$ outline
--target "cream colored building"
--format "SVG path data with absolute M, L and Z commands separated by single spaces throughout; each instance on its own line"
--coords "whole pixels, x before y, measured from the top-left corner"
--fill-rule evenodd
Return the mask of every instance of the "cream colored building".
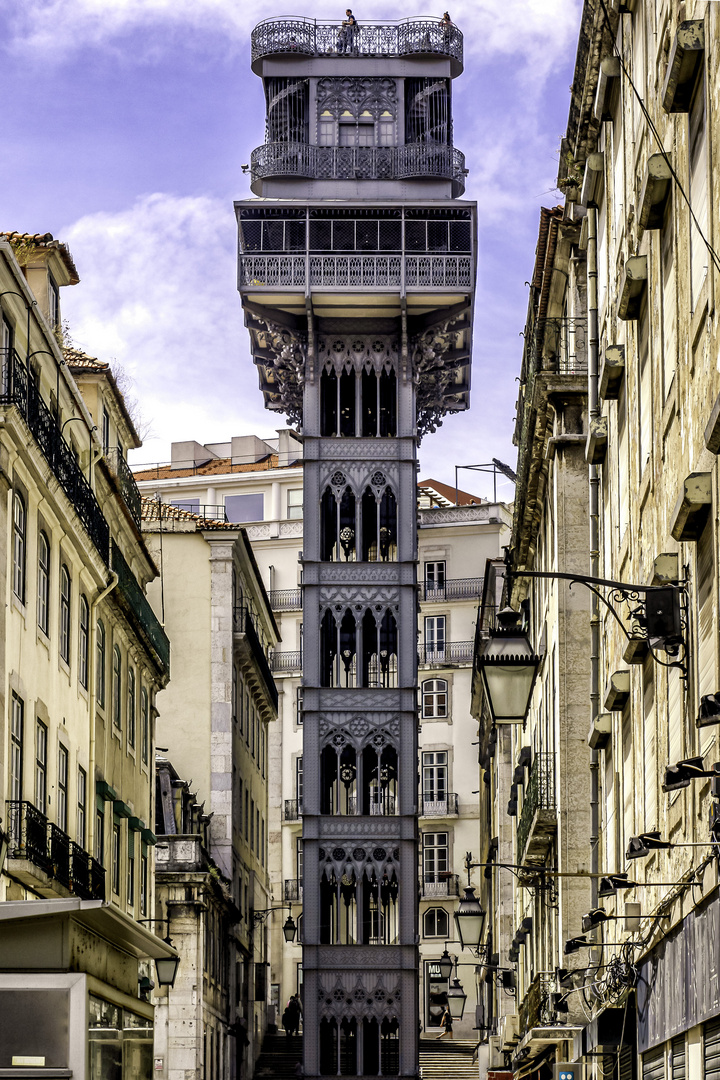
M 455 506 L 455 490 L 430 480 L 419 485 L 420 631 L 419 682 L 422 857 L 418 872 L 421 888 L 421 1002 L 423 1026 L 431 1031 L 436 1026 L 447 985 L 433 969 L 447 942 L 456 938 L 452 916 L 465 883 L 464 854 L 479 847 L 475 727 L 470 717 L 470 687 L 477 604 L 486 559 L 499 556 L 509 538 L 511 513 L 504 503 L 476 502 L 462 490 Z M 279 690 L 278 725 L 271 725 L 269 740 L 269 872 L 273 903 L 289 905 L 296 921 L 302 912 L 302 849 L 301 838 L 303 782 L 302 727 L 302 563 L 303 519 L 301 447 L 287 430 L 271 441 L 247 437 L 204 447 L 196 443 L 173 444 L 171 464 L 137 469 L 134 475 L 144 496 L 157 495 L 187 511 L 226 516 L 256 512 L 258 519 L 242 518 L 277 620 L 281 639 L 270 661 Z M 269 1023 L 278 1023 L 290 994 L 303 990 L 300 943 L 285 944 L 282 931 L 288 907 L 270 917 L 272 929 Z M 474 965 L 458 970 L 469 996 L 465 1017 L 456 1027 L 459 1037 L 474 1038 Z M 177 675 L 168 691 L 168 696 L 178 689 Z
M 3 365 L 0 438 L 0 480 L 4 497 L 2 576 L 5 597 L 0 690 L 0 801 L 9 850 L 0 881 L 0 1068 L 10 1068 L 16 1058 L 73 1070 L 75 1077 L 104 1077 L 109 1054 L 144 1078 L 152 1074 L 153 1009 L 138 988 L 149 958 L 175 954 L 141 920 L 153 919 L 153 812 L 155 698 L 169 676 L 169 642 L 146 601 L 143 588 L 157 572 L 140 533 L 139 497 L 125 460 L 125 452 L 141 443 L 107 364 L 59 346 L 59 289 L 79 280 L 69 251 L 49 235 L 3 234 L 0 238 L 0 290 Z
M 217 978 L 200 982 L 199 974 L 187 971 L 169 994 L 163 1043 L 167 1056 L 168 1080 L 177 1080 L 205 1064 L 205 1077 L 251 1076 L 266 1027 L 267 975 L 271 897 L 268 863 L 270 816 L 268 803 L 269 731 L 277 717 L 278 695 L 268 659 L 278 642 L 278 631 L 246 531 L 234 524 L 204 518 L 147 497 L 143 501 L 143 533 L 162 574 L 149 590 L 150 598 L 173 643 L 174 680 L 159 698 L 158 738 L 182 776 L 187 778 L 209 818 L 208 850 L 220 873 L 230 884 L 230 896 L 238 914 L 231 935 L 226 927 L 223 947 L 228 954 L 221 988 Z M 191 998 L 204 1012 L 203 1026 L 191 1040 L 186 1025 L 186 1007 Z M 157 867 L 164 874 L 166 861 L 178 862 L 178 852 L 167 842 L 157 849 Z M 209 1006 L 213 991 L 225 993 L 223 1008 Z

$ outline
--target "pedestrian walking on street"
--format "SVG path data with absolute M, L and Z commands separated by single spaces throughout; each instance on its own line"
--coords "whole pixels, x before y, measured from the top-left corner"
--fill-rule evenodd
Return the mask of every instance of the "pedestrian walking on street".
M 443 1029 L 440 1035 L 436 1036 L 436 1041 L 443 1038 L 445 1035 L 449 1035 L 450 1039 L 453 1040 L 453 1030 L 452 1017 L 448 1007 L 446 1006 L 442 1016 L 440 1025 Z

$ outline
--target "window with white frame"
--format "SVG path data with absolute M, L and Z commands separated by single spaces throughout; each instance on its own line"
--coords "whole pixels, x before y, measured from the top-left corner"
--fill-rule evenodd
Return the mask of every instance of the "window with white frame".
M 140 700 L 141 706 L 141 755 L 143 764 L 148 764 L 149 760 L 150 738 L 150 720 L 149 697 L 147 690 L 143 687 L 141 690 Z
M 447 803 L 448 785 L 448 751 L 422 752 L 422 782 L 423 804 Z
M 427 616 L 424 620 L 424 634 L 426 657 L 431 660 L 434 658 L 441 660 L 444 658 L 446 639 L 446 617 L 442 615 L 440 616 Z
M 96 631 L 96 697 L 97 703 L 101 708 L 105 708 L 106 680 L 106 634 L 104 623 L 98 619 Z
M 696 308 L 700 291 L 707 275 L 708 259 L 708 252 L 705 240 L 708 226 L 708 200 L 707 167 L 708 163 L 705 70 L 703 64 L 690 105 L 689 120 L 689 173 L 690 201 L 693 217 L 690 228 L 692 310 Z
M 422 699 L 422 717 L 427 719 L 438 718 L 446 718 L 448 714 L 448 682 L 444 679 L 430 679 L 423 682 L 421 687 Z
M 446 575 L 446 564 L 443 559 L 442 561 L 429 561 L 425 562 L 425 586 L 426 596 L 439 593 L 444 596 Z
M 47 803 L 47 726 L 41 721 L 37 719 L 36 726 L 35 801 L 35 806 L 41 813 L 45 814 Z
M 79 614 L 78 661 L 78 676 L 81 686 L 87 690 L 88 684 L 89 660 L 89 625 L 90 617 L 88 601 L 84 594 L 81 594 L 79 604 Z
M 49 596 L 50 574 L 50 545 L 46 533 L 41 530 L 38 535 L 37 593 L 37 620 L 39 629 L 47 636 L 49 632 Z
M 25 600 L 25 588 L 27 528 L 26 507 L 24 497 L 16 490 L 13 497 L 13 573 L 12 578 L 14 594 L 22 604 Z
M 70 620 L 71 598 L 71 580 L 67 566 L 62 564 L 60 572 L 60 594 L 59 617 L 59 651 L 62 659 L 69 664 L 70 660 Z
M 288 519 L 302 519 L 303 513 L 303 488 L 297 489 L 289 489 L 287 493 L 287 515 Z
M 61 743 L 58 748 L 57 823 L 59 827 L 62 831 L 67 832 L 68 828 L 68 771 L 69 757 L 67 748 Z
M 48 291 L 49 321 L 50 325 L 53 330 L 58 327 L 60 314 L 59 295 L 59 288 L 52 275 L 48 272 Z
M 22 792 L 24 745 L 24 702 L 14 691 L 12 695 L 11 714 L 10 776 L 10 799 L 17 802 L 22 799 Z
M 134 668 L 128 665 L 127 686 L 127 733 L 128 743 L 131 748 L 135 748 L 136 732 L 136 677 Z
M 435 884 L 447 881 L 447 877 L 449 865 L 449 855 L 448 832 L 427 833 L 423 832 L 422 837 L 423 873 L 425 884 Z
M 121 652 L 119 647 L 116 643 L 113 650 L 112 696 L 112 711 L 113 723 L 116 728 L 121 729 L 122 724 L 121 709 L 122 711 L 121 695 L 122 661 Z
M 76 842 L 84 849 L 86 842 L 87 800 L 87 775 L 85 769 L 79 766 L 77 778 L 77 811 L 76 834 Z

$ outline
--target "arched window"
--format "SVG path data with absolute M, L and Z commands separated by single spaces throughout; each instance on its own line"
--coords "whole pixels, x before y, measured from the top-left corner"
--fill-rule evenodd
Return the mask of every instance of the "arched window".
M 449 920 L 447 911 L 441 907 L 430 908 L 424 913 L 423 922 L 423 937 L 438 937 L 446 939 L 449 937 Z
M 448 684 L 446 679 L 432 679 L 422 682 L 422 718 L 444 718 L 448 716 Z
M 44 531 L 40 531 L 38 537 L 37 600 L 37 617 L 38 627 L 45 635 L 49 635 L 49 595 L 50 573 L 50 546 L 47 536 Z
M 115 645 L 113 651 L 112 699 L 112 714 L 114 726 L 121 730 L 121 690 L 122 660 L 119 646 Z
M 25 501 L 19 492 L 15 490 L 13 501 L 13 590 L 16 597 L 24 604 L 25 599 L 26 579 L 26 557 L 27 523 Z
M 87 599 L 84 594 L 81 594 L 79 604 L 79 626 L 78 649 L 78 675 L 80 683 L 83 688 L 87 689 L 88 685 L 89 655 L 89 607 Z
M 143 687 L 141 691 L 140 704 L 141 702 L 141 754 L 143 763 L 147 764 L 149 761 L 150 739 L 150 722 L 149 697 L 146 689 Z
M 127 730 L 128 744 L 134 748 L 136 739 L 136 679 L 134 667 L 128 666 L 127 687 Z
M 97 626 L 96 649 L 96 698 L 98 705 L 103 709 L 105 705 L 106 685 L 106 634 L 104 625 L 102 621 L 98 619 Z
M 59 623 L 59 648 L 61 657 L 68 665 L 70 661 L 70 621 L 71 599 L 71 580 L 67 566 L 62 563 L 60 574 L 60 600 Z

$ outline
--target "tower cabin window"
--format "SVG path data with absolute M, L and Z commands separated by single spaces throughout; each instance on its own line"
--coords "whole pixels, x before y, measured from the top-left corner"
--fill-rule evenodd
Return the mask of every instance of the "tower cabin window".
M 266 143 L 296 143 L 305 144 L 308 140 L 308 80 L 272 77 L 266 80 L 265 88 L 266 96 Z
M 397 423 L 397 384 L 395 372 L 383 370 L 379 373 L 364 370 L 359 374 L 353 371 L 342 371 L 338 377 L 336 370 L 324 370 L 321 376 L 321 435 L 327 437 L 333 436 L 374 438 L 395 436 Z
M 397 683 L 397 657 L 398 649 L 397 626 L 393 612 L 367 608 L 363 615 L 355 614 L 349 608 L 344 611 L 326 609 L 321 622 L 320 641 L 321 686 L 347 688 L 360 686 L 373 687 L 394 687 Z
M 326 561 L 395 561 L 397 554 L 397 505 L 394 493 L 388 486 L 379 497 L 369 486 L 358 501 L 348 485 L 341 494 L 336 494 L 330 486 L 324 491 L 321 502 L 321 560 Z
M 448 80 L 429 77 L 406 79 L 405 95 L 406 143 L 445 145 L 451 145 L 452 139 L 450 108 L 450 89 Z
M 389 745 L 378 746 L 369 745 L 358 751 L 344 741 L 344 737 L 338 734 L 321 752 L 320 813 L 331 815 L 392 816 L 396 814 L 398 790 L 397 750 Z

